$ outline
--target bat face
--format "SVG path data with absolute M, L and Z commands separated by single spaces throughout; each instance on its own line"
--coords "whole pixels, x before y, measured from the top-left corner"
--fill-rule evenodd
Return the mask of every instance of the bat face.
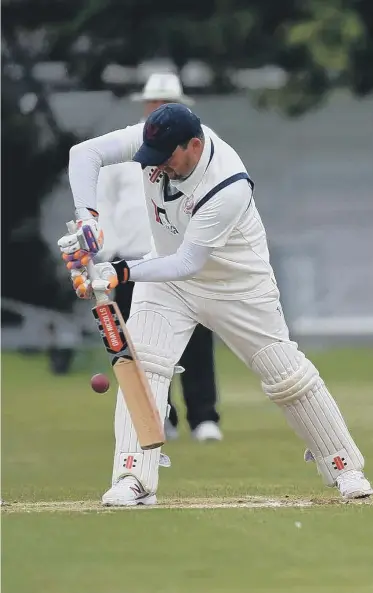
M 163 427 L 155 401 L 145 374 L 139 362 L 133 345 L 117 304 L 113 301 L 107 301 L 96 305 L 92 310 L 95 319 L 106 349 L 110 357 L 112 366 L 123 395 L 139 440 L 140 445 L 144 450 L 160 447 L 165 440 Z
M 104 304 L 100 304 L 93 308 L 92 311 L 102 338 L 106 349 L 112 360 L 113 366 L 119 357 L 132 358 L 124 332 L 116 311 L 115 305 L 112 301 Z

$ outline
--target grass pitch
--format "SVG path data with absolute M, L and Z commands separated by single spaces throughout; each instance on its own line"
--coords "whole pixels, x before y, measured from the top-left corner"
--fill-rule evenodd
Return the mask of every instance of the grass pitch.
M 240 593 L 245 591 L 272 593 L 367 593 L 373 590 L 373 555 L 371 543 L 373 508 L 371 502 L 342 504 L 333 490 L 324 488 L 312 465 L 302 462 L 303 446 L 288 428 L 278 409 L 262 396 L 258 382 L 223 346 L 217 353 L 217 366 L 221 396 L 222 423 L 225 439 L 222 443 L 202 445 L 192 442 L 184 425 L 180 441 L 166 444 L 164 451 L 172 457 L 172 468 L 160 470 L 159 508 L 116 510 L 100 508 L 99 499 L 110 483 L 113 445 L 112 425 L 115 397 L 115 386 L 105 395 L 94 394 L 89 387 L 90 374 L 107 371 L 107 360 L 101 351 L 92 358 L 78 360 L 73 374 L 63 377 L 49 375 L 45 358 L 37 356 L 3 355 L 2 381 L 2 495 L 8 505 L 2 508 L 3 556 L 2 592 L 7 593 Z M 311 356 L 341 406 L 352 432 L 366 457 L 368 475 L 373 476 L 373 352 L 368 350 L 326 352 Z M 183 416 L 182 403 L 177 398 L 178 408 Z

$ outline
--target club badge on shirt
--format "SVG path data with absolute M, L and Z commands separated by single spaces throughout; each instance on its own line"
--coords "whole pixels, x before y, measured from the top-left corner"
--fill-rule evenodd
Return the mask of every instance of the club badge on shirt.
M 191 216 L 194 206 L 194 197 L 192 196 L 188 197 L 187 197 L 184 203 L 183 209 L 184 213 L 190 216 Z

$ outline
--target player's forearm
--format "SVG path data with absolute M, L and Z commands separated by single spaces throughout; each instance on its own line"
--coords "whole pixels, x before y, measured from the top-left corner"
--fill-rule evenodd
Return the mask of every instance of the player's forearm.
M 133 127 L 107 134 L 103 136 L 83 142 L 72 147 L 70 151 L 69 168 L 69 179 L 75 205 L 76 209 L 85 208 L 90 208 L 97 209 L 97 186 L 100 169 L 105 166 L 130 161 L 141 143 L 141 133 Z
M 212 250 L 211 248 L 192 244 L 193 243 L 184 243 L 176 253 L 168 256 L 139 261 L 127 262 L 130 269 L 130 279 L 135 282 L 164 282 L 181 280 L 186 279 L 195 275 L 202 270 Z

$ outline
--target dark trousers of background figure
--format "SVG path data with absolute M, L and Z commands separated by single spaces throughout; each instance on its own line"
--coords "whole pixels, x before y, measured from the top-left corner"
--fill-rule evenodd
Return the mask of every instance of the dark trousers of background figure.
M 195 330 L 180 360 L 180 365 L 185 368 L 185 372 L 180 375 L 184 400 L 186 405 L 188 423 L 192 431 L 201 423 L 207 421 L 219 422 L 219 416 L 215 408 L 217 399 L 214 368 L 213 333 L 202 325 L 198 325 Z M 121 311 L 125 321 L 129 318 L 134 283 L 128 282 L 117 287 L 115 291 L 115 299 Z M 176 426 L 178 422 L 177 412 L 170 399 L 169 392 L 169 401 L 171 408 L 169 419 L 172 425 Z
M 53 322 L 50 322 L 47 327 L 49 343 L 49 347 L 47 349 L 47 357 L 49 365 L 49 369 L 52 374 L 61 375 L 69 374 L 75 355 L 76 351 L 74 347 L 60 347 L 58 344 L 58 331 Z

